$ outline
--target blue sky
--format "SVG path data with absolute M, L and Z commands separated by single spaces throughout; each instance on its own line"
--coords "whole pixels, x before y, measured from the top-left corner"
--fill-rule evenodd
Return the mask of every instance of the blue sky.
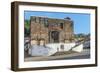
M 74 22 L 74 33 L 77 34 L 82 33 L 86 34 L 90 33 L 90 14 L 76 13 L 70 13 L 56 12 L 44 12 L 40 11 L 42 12 L 38 11 L 24 11 L 24 16 L 25 20 L 30 20 L 30 16 L 44 16 L 52 18 L 56 18 L 63 19 L 67 17 L 70 17 Z

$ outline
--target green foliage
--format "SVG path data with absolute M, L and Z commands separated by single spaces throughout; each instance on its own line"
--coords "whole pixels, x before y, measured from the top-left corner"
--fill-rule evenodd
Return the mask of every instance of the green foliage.
M 25 27 L 28 31 L 30 28 L 30 21 L 29 20 L 25 20 Z
M 25 20 L 24 31 L 25 36 L 30 36 L 30 21 L 29 20 Z

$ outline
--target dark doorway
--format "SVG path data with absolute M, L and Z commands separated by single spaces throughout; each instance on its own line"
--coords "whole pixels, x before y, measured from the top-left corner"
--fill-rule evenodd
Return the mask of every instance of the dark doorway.
M 60 28 L 63 29 L 63 23 L 60 23 Z
M 51 33 L 51 37 L 54 43 L 60 42 L 59 41 L 59 31 L 52 31 Z

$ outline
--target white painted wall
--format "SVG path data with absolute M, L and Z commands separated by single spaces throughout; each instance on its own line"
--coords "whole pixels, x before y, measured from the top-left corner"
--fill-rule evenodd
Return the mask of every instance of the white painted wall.
M 56 52 L 69 51 L 70 51 L 71 48 L 72 50 L 78 52 L 82 52 L 83 50 L 83 44 L 80 44 L 80 45 L 72 49 L 72 47 L 76 46 L 75 45 L 75 43 L 66 43 L 68 44 L 62 43 L 48 43 L 50 44 L 46 44 L 46 47 L 37 45 L 33 45 L 29 48 L 28 53 L 32 56 L 49 56 L 55 54 Z M 64 45 L 64 49 L 61 49 L 61 45 Z
M 68 51 L 72 48 L 71 47 L 75 46 L 75 43 L 66 43 L 68 44 L 62 43 L 52 43 L 45 45 L 52 48 L 53 48 L 56 52 L 58 48 L 58 51 Z M 64 45 L 64 50 L 61 49 L 61 45 Z
M 72 51 L 81 52 L 83 51 L 83 44 L 81 44 L 72 49 Z
M 32 48 L 29 49 L 29 54 L 32 56 L 48 56 L 49 50 L 49 49 L 42 46 L 34 45 L 30 47 Z

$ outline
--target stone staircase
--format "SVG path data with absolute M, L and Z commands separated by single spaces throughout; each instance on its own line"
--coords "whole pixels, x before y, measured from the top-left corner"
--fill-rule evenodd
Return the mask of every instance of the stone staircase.
M 66 51 L 62 52 L 57 52 L 54 54 L 50 56 L 57 56 L 64 55 L 68 55 L 73 53 L 77 53 L 74 51 Z

